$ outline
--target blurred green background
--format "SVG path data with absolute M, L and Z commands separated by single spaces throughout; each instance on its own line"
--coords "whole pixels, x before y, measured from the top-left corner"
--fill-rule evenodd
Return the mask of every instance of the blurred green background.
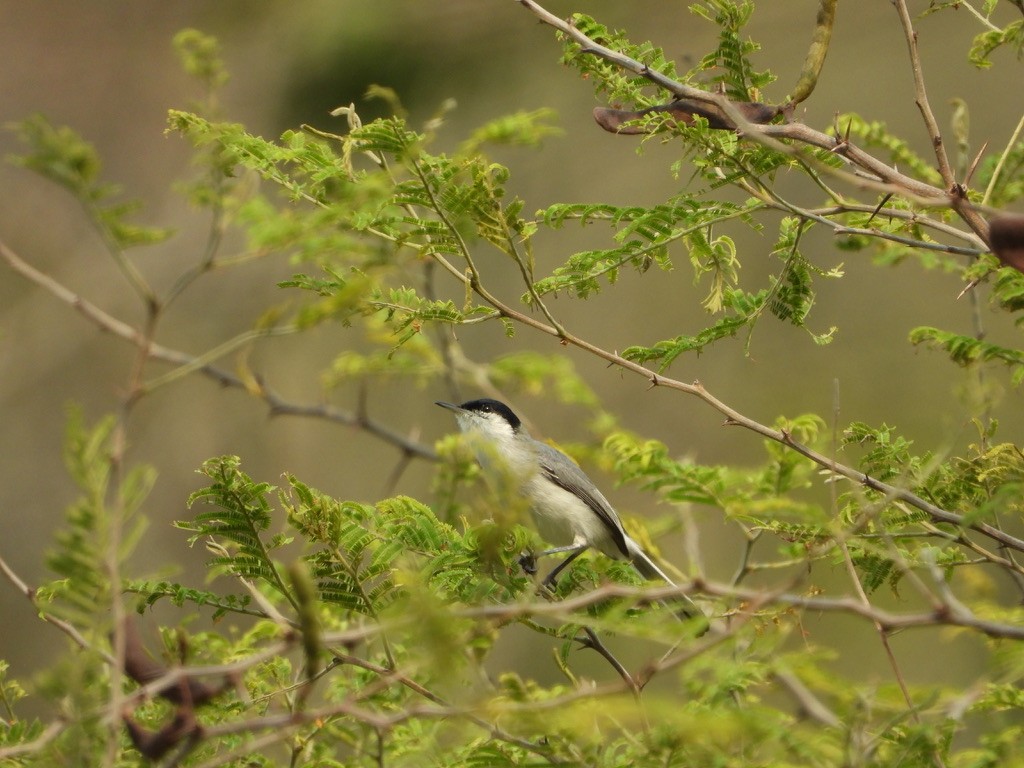
M 584 201 L 645 205 L 662 201 L 687 183 L 668 172 L 680 149 L 670 143 L 612 136 L 597 129 L 590 114 L 597 102 L 590 85 L 558 62 L 562 51 L 551 32 L 513 0 L 255 3 L 235 1 L 152 3 L 0 0 L 0 117 L 5 124 L 39 111 L 95 143 L 105 163 L 105 178 L 147 202 L 139 220 L 179 230 L 174 240 L 136 253 L 137 264 L 158 288 L 165 288 L 201 254 L 208 221 L 174 193 L 173 182 L 190 177 L 190 148 L 177 136 L 164 134 L 167 108 L 187 108 L 199 94 L 175 57 L 170 38 L 186 26 L 218 36 L 231 76 L 221 98 L 225 116 L 268 138 L 305 122 L 326 130 L 343 129 L 329 111 L 353 101 L 366 120 L 383 108 L 362 98 L 371 83 L 394 88 L 417 126 L 454 98 L 440 145 L 454 147 L 480 122 L 516 110 L 554 107 L 562 133 L 537 150 L 503 149 L 494 156 L 512 168 L 511 189 L 525 200 L 528 213 L 555 202 Z M 719 398 L 761 422 L 812 411 L 829 418 L 838 379 L 842 422 L 895 423 L 921 450 L 943 451 L 971 440 L 970 374 L 905 340 L 918 324 L 970 333 L 971 309 L 957 275 L 928 272 L 915 263 L 878 269 L 866 253 L 839 253 L 822 234 L 806 243 L 805 253 L 822 269 L 845 263 L 845 279 L 818 283 L 819 303 L 809 322 L 818 330 L 840 325 L 833 344 L 817 348 L 807 334 L 765 316 L 746 357 L 743 336 L 675 364 L 672 376 L 701 381 Z M 60 460 L 66 403 L 80 404 L 90 422 L 116 409 L 133 352 L 36 286 L 5 269 L 0 276 L 0 552 L 32 584 L 45 578 L 42 559 L 65 507 L 77 494 Z M 144 399 L 132 418 L 130 460 L 154 464 L 161 474 L 145 511 L 152 520 L 136 559 L 139 573 L 195 567 L 204 560 L 169 523 L 186 515 L 185 498 L 201 481 L 194 471 L 210 455 L 239 454 L 249 475 L 273 482 L 286 470 L 335 497 L 378 499 L 398 458 L 397 451 L 356 431 L 306 419 L 268 417 L 264 404 L 195 376 Z M 835 113 L 852 111 L 885 122 L 926 157 L 930 150 L 914 101 L 905 43 L 890 1 L 842 3 L 823 79 L 797 118 L 827 130 Z M 24 259 L 126 322 L 138 322 L 143 313 L 85 217 L 66 192 L 7 163 L 0 168 L 0 237 Z M 697 401 L 663 391 L 524 330 L 510 341 L 491 323 L 459 331 L 464 348 L 478 361 L 525 349 L 568 355 L 621 423 L 703 463 L 758 461 L 761 440 L 737 429 L 721 429 L 721 417 Z M 954 96 L 969 102 L 973 146 L 1003 147 L 1020 115 L 1019 64 L 1000 54 L 994 71 L 977 71 L 966 64 L 966 49 L 980 27 L 966 12 L 947 12 L 917 20 L 930 96 L 945 129 Z M 617 290 L 582 304 L 561 298 L 552 305 L 570 331 L 613 350 L 697 331 L 711 322 L 698 303 L 707 288 L 694 285 L 684 251 L 671 274 L 623 275 Z M 294 269 L 278 257 L 201 280 L 165 318 L 159 342 L 195 353 L 250 327 L 268 305 L 295 299 L 274 286 Z M 546 6 L 561 17 L 578 10 L 662 46 L 685 69 L 714 46 L 715 30 L 687 11 L 687 2 L 553 2 Z M 301 403 L 321 400 L 320 373 L 337 353 L 360 342 L 354 331 L 326 326 L 309 335 L 261 342 L 249 360 L 284 395 Z M 779 77 L 764 99 L 779 102 L 795 82 L 814 20 L 817 0 L 763 1 L 748 31 L 764 45 L 755 62 Z M 0 581 L 0 654 L 22 678 L 37 670 L 64 639 L 38 622 L 29 603 Z M 454 429 L 449 416 L 431 404 L 449 394 L 438 384 L 419 390 L 387 384 L 369 394 L 370 414 L 428 444 Z M 551 439 L 588 440 L 584 412 L 523 397 L 516 405 Z M 574 251 L 608 242 L 608 230 L 570 228 L 537 240 L 538 274 L 546 274 Z M 733 573 L 737 551 L 714 510 L 700 511 L 706 568 L 717 579 Z M 747 286 L 765 282 L 774 235 L 770 228 L 761 236 L 736 228 Z M 882 657 L 863 622 L 836 619 L 825 632 L 850 639 L 847 663 L 871 669 Z M 597 477 L 617 505 L 630 515 L 654 512 L 656 499 Z M 996 406 L 1003 439 L 1021 441 L 1020 393 L 1008 390 Z M 404 473 L 396 491 L 427 499 L 432 467 L 420 462 Z M 1019 335 L 1007 320 L 982 306 L 989 339 L 1019 345 Z M 815 205 L 821 196 L 800 179 L 782 178 L 782 190 L 796 202 Z M 355 390 L 340 389 L 330 399 L 341 407 L 355 407 Z M 3 155 L 18 151 L 12 132 L 0 132 Z M 523 291 L 510 269 L 505 299 Z M 912 678 L 919 658 L 907 653 L 907 670 Z M 666 551 L 667 558 L 684 567 L 683 553 Z M 243 247 L 235 236 L 224 252 Z

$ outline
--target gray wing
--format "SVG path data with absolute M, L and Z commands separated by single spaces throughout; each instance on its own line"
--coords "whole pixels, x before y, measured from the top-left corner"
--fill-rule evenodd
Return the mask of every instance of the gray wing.
M 564 459 L 556 462 L 560 469 L 557 474 L 553 469 L 557 458 L 562 458 L 557 450 L 543 443 L 538 443 L 540 469 L 544 476 L 560 487 L 580 498 L 604 523 L 617 548 L 628 558 L 631 554 L 627 546 L 625 533 L 615 510 L 581 469 L 572 460 Z

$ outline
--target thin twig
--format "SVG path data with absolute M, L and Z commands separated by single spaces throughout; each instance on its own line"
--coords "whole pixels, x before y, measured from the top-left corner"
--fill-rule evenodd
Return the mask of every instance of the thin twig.
M 404 453 L 431 461 L 437 461 L 437 453 L 428 446 L 413 441 L 366 415 L 360 415 L 326 404 L 299 404 L 284 399 L 272 389 L 261 382 L 256 388 L 238 376 L 214 365 L 212 359 L 206 357 L 201 364 L 196 356 L 150 341 L 146 347 L 149 358 L 200 373 L 223 386 L 242 390 L 261 399 L 269 406 L 271 415 L 299 416 L 320 419 L 359 429 L 397 447 Z M 25 261 L 0 241 L 0 258 L 15 271 L 46 290 L 76 310 L 100 329 L 137 346 L 145 343 L 143 334 L 135 328 L 114 317 Z
M 908 48 L 915 89 L 915 102 L 921 114 L 935 153 L 939 172 L 948 189 L 952 189 L 957 182 L 946 151 L 939 127 L 928 98 L 918 46 L 918 35 L 914 29 L 909 10 L 905 0 L 893 0 L 901 23 Z
M 1022 115 L 1004 150 L 1000 155 L 985 191 L 982 201 L 982 205 L 987 205 L 1003 170 L 1007 158 L 1017 143 L 1022 131 L 1024 131 L 1024 115 Z
M 954 626 L 966 628 L 990 637 L 1024 640 L 1024 626 L 983 619 L 971 613 L 944 606 L 918 613 L 896 613 L 862 603 L 855 597 L 830 598 L 735 587 L 722 583 L 703 581 L 699 583 L 681 583 L 675 586 L 637 588 L 619 584 L 609 584 L 583 594 L 567 598 L 557 603 L 517 603 L 467 608 L 457 612 L 459 616 L 470 618 L 490 618 L 507 621 L 527 616 L 570 616 L 577 611 L 605 600 L 617 598 L 638 602 L 669 601 L 682 595 L 692 595 L 695 591 L 737 602 L 792 607 L 811 612 L 845 613 L 876 622 L 887 631 L 927 627 Z
M 446 707 L 450 705 L 445 699 L 427 688 L 412 678 L 395 669 L 390 669 L 350 654 L 335 651 L 335 657 L 340 663 L 355 666 L 380 675 L 382 679 L 399 683 L 431 702 Z M 508 733 L 495 724 L 484 719 L 470 712 L 466 716 L 467 720 L 487 731 L 494 738 L 518 746 L 530 752 L 558 763 L 562 762 L 554 758 L 550 751 L 542 746 Z
M 105 651 L 94 647 L 74 626 L 45 610 L 36 600 L 36 590 L 23 581 L 4 559 L 0 555 L 0 572 L 15 588 L 19 592 L 31 602 L 38 612 L 39 618 L 55 627 L 65 634 L 77 645 L 81 648 L 99 654 L 109 665 L 115 662 L 114 657 Z
M 587 639 L 577 638 L 578 642 L 584 647 L 594 650 L 606 660 L 613 668 L 635 696 L 639 696 L 642 687 L 637 681 L 607 647 L 592 628 L 585 625 L 581 627 Z
M 843 721 L 830 709 L 791 671 L 779 669 L 773 673 L 773 678 L 792 695 L 797 702 L 803 714 L 828 727 L 839 728 L 843 726 Z

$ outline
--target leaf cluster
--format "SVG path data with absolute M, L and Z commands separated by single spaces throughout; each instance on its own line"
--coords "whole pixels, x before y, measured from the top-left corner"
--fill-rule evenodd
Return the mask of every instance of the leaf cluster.
M 157 244 L 169 238 L 173 232 L 167 228 L 148 227 L 131 222 L 130 217 L 138 212 L 141 206 L 138 201 L 118 200 L 122 192 L 118 186 L 100 181 L 101 165 L 99 156 L 94 147 L 69 128 L 54 126 L 45 116 L 36 114 L 12 126 L 18 138 L 26 147 L 24 154 L 10 156 L 8 160 L 39 174 L 69 191 L 84 207 L 103 235 L 113 247 L 122 248 Z

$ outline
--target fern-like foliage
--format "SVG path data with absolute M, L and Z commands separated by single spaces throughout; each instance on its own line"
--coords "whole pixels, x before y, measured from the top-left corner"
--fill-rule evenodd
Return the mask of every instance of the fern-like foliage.
M 39 593 L 42 600 L 51 604 L 51 608 L 86 626 L 93 626 L 99 617 L 107 615 L 111 598 L 108 562 L 116 524 L 122 529 L 116 534 L 121 543 L 115 556 L 120 560 L 128 557 L 144 530 L 145 521 L 134 516 L 150 492 L 155 479 L 154 469 L 144 465 L 130 468 L 116 487 L 112 487 L 115 476 L 111 460 L 116 419 L 109 415 L 91 426 L 86 424 L 80 411 L 73 409 L 69 412 L 64 455 L 67 468 L 79 491 L 79 497 L 67 508 L 65 525 L 55 533 L 55 544 L 47 558 L 47 566 L 59 579 L 41 587 Z
M 945 351 L 952 361 L 962 366 L 968 366 L 981 362 L 996 361 L 1006 366 L 1010 373 L 1012 383 L 1018 387 L 1024 380 L 1024 351 L 1005 347 L 973 337 L 940 330 L 936 328 L 923 326 L 912 330 L 909 337 L 911 343 Z
M 623 267 L 630 267 L 642 274 L 654 265 L 666 272 L 674 266 L 669 247 L 680 242 L 702 252 L 695 258 L 705 260 L 702 270 L 733 276 L 734 262 L 729 261 L 727 254 L 714 253 L 707 244 L 706 230 L 714 225 L 735 219 L 753 223 L 750 214 L 759 207 L 755 202 L 744 206 L 722 202 L 706 204 L 689 195 L 674 198 L 665 204 L 651 208 L 619 207 L 602 204 L 559 204 L 539 213 L 546 225 L 557 229 L 574 220 L 583 225 L 595 222 L 606 222 L 617 229 L 613 238 L 619 243 L 615 248 L 586 251 L 575 254 L 562 266 L 555 269 L 550 277 L 539 279 L 533 287 L 541 295 L 563 291 L 585 298 L 601 289 L 601 279 L 614 284 Z
M 720 509 L 735 519 L 767 529 L 785 531 L 788 536 L 800 535 L 813 538 L 821 535 L 823 512 L 817 505 L 800 499 L 798 493 L 810 486 L 813 468 L 809 461 L 772 443 L 764 443 L 768 459 L 762 467 L 748 471 L 721 466 L 710 466 L 672 458 L 665 444 L 652 440 L 640 440 L 628 433 L 616 432 L 605 441 L 604 448 L 612 457 L 616 472 L 625 481 L 638 483 L 643 488 L 657 492 L 666 500 L 675 504 L 697 504 Z M 816 416 L 808 415 L 780 422 L 778 426 L 788 430 L 795 438 L 811 443 L 819 437 L 822 424 Z
M 35 172 L 65 188 L 80 202 L 111 244 L 119 248 L 156 244 L 167 239 L 173 233 L 168 229 L 142 226 L 131 222 L 129 218 L 140 210 L 141 202 L 129 200 L 118 200 L 122 191 L 117 186 L 100 180 L 101 166 L 99 155 L 91 144 L 70 128 L 55 126 L 43 115 L 35 115 L 12 126 L 18 137 L 27 148 L 24 154 L 11 156 L 10 161 Z
M 215 621 L 229 614 L 245 614 L 262 616 L 262 613 L 249 607 L 252 601 L 249 595 L 220 594 L 215 592 L 187 587 L 180 584 L 164 580 L 158 581 L 137 580 L 126 582 L 125 592 L 140 595 L 140 601 L 137 609 L 140 613 L 146 608 L 150 607 L 163 600 L 167 600 L 176 607 L 193 606 L 197 608 L 210 607 L 214 609 L 212 616 Z
M 264 540 L 264 535 L 271 525 L 271 508 L 267 497 L 275 490 L 269 483 L 257 483 L 240 469 L 241 460 L 234 456 L 224 456 L 206 461 L 199 471 L 211 480 L 211 484 L 192 493 L 188 501 L 190 507 L 199 502 L 214 508 L 197 514 L 191 521 L 176 521 L 176 527 L 191 532 L 190 543 L 209 537 L 214 543 L 214 556 L 210 563 L 215 569 L 256 582 L 263 582 L 286 597 L 291 596 L 269 553 L 288 542 L 288 537 L 280 534 Z
M 305 557 L 322 599 L 352 612 L 377 616 L 408 596 L 403 584 L 411 573 L 416 582 L 428 586 L 432 593 L 446 600 L 472 602 L 509 599 L 507 575 L 501 579 L 506 585 L 481 577 L 480 549 L 476 533 L 459 534 L 455 529 L 439 521 L 430 508 L 408 497 L 397 497 L 371 505 L 337 501 L 309 487 L 293 477 L 289 477 L 291 491 L 287 503 L 289 521 L 313 547 Z M 506 543 L 506 559 L 512 560 L 517 539 L 513 538 Z
M 691 12 L 715 24 L 719 31 L 718 47 L 702 59 L 698 69 L 704 73 L 712 73 L 711 81 L 722 87 L 730 98 L 740 101 L 760 101 L 759 92 L 776 78 L 769 71 L 756 71 L 750 60 L 751 55 L 760 49 L 760 45 L 748 38 L 744 38 L 743 29 L 748 22 L 754 10 L 754 3 L 747 0 L 705 0 L 690 5 Z
M 993 297 L 1000 307 L 1010 313 L 1020 313 L 1024 308 L 1024 275 L 1015 269 L 1005 268 L 998 271 L 993 287 Z M 1015 324 L 1019 327 L 1024 324 L 1024 316 L 1015 318 Z
M 969 55 L 970 61 L 979 68 L 985 69 L 992 66 L 991 54 L 1001 47 L 1008 47 L 1014 52 L 1018 60 L 1024 57 L 1024 20 L 1015 20 L 1004 27 L 986 31 L 976 36 L 973 42 Z
M 682 335 L 658 342 L 649 347 L 636 345 L 628 347 L 622 351 L 622 357 L 638 363 L 657 362 L 659 372 L 666 370 L 681 355 L 688 352 L 699 352 L 710 344 L 722 339 L 734 336 L 759 316 L 768 298 L 768 290 L 763 290 L 753 295 L 747 294 L 737 289 L 723 289 L 721 293 L 721 306 L 725 311 L 725 315 L 711 326 L 693 335 Z
M 989 519 L 999 513 L 1014 513 L 1023 508 L 1018 493 L 1024 473 L 1024 457 L 1012 444 L 1000 443 L 989 444 L 996 425 L 991 425 L 983 432 L 978 443 L 970 445 L 965 455 L 941 461 L 929 452 L 918 455 L 911 450 L 912 443 L 887 424 L 874 428 L 856 421 L 845 430 L 843 439 L 846 450 L 858 449 L 860 466 L 870 475 L 910 488 L 948 509 L 959 511 L 970 521 Z M 893 506 L 891 519 L 903 523 L 912 522 L 921 516 L 917 513 L 910 515 L 897 506 Z
M 319 264 L 326 276 L 300 273 L 280 286 L 310 290 L 318 299 L 298 311 L 295 323 L 302 328 L 332 319 L 347 324 L 355 317 L 378 313 L 392 332 L 392 351 L 413 339 L 428 323 L 460 324 L 495 318 L 498 314 L 469 300 L 461 307 L 450 301 L 423 298 L 405 282 L 387 283 L 406 263 L 428 257 L 467 262 L 481 242 L 492 247 L 530 274 L 533 268 L 530 238 L 536 226 L 522 216 L 523 202 L 505 194 L 509 170 L 488 160 L 477 150 L 486 143 L 520 141 L 531 143 L 549 132 L 547 111 L 538 111 L 486 126 L 456 156 L 429 153 L 430 135 L 411 130 L 401 118 L 380 119 L 364 126 L 357 122 L 345 137 L 311 131 L 286 133 L 279 144 L 255 137 L 233 124 L 211 122 L 195 115 L 172 111 L 170 125 L 201 147 L 217 146 L 231 161 L 276 184 L 290 199 L 306 201 L 312 208 L 310 212 L 279 211 L 258 198 L 245 206 L 242 213 L 251 223 L 255 247 L 293 250 L 305 261 Z
M 583 76 L 591 81 L 599 95 L 610 101 L 630 104 L 639 107 L 649 106 L 666 101 L 666 95 L 651 97 L 648 92 L 650 84 L 646 78 L 626 72 L 601 58 L 587 55 L 574 40 L 562 37 L 564 48 L 562 62 L 579 70 Z M 621 52 L 641 62 L 651 70 L 658 72 L 677 80 L 674 61 L 661 48 L 649 43 L 632 44 L 623 30 L 612 30 L 586 14 L 577 13 L 572 16 L 574 26 L 596 42 L 613 50 Z
M 480 530 L 461 533 L 438 520 L 430 508 L 408 497 L 396 497 L 372 505 L 332 499 L 289 475 L 288 491 L 275 494 L 285 512 L 284 523 L 306 542 L 308 550 L 302 555 L 321 600 L 349 612 L 378 617 L 400 601 L 408 601 L 407 587 L 410 578 L 446 601 L 480 602 L 506 600 L 526 584 L 509 566 L 524 546 L 523 534 L 506 537 L 493 571 L 498 580 L 481 575 Z M 268 483 L 256 482 L 241 470 L 239 458 L 229 456 L 208 460 L 201 470 L 213 483 L 191 494 L 190 506 L 200 502 L 215 508 L 198 514 L 190 521 L 177 522 L 177 527 L 192 532 L 190 542 L 204 538 L 215 555 L 209 564 L 212 571 L 263 583 L 297 607 L 296 597 L 272 555 L 294 537 L 288 532 L 267 536 L 274 515 L 271 500 L 276 489 Z M 250 613 L 248 598 L 231 596 L 219 597 L 215 594 L 164 582 L 134 584 L 132 588 L 147 606 L 161 599 L 214 607 L 218 616 L 228 612 Z

